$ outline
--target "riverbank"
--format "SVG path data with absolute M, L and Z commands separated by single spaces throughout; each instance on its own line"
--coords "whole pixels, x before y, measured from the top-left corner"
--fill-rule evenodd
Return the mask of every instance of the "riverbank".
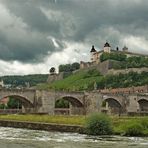
M 67 132 L 82 133 L 84 132 L 84 128 L 81 126 L 75 125 L 71 125 L 57 124 L 49 123 L 33 122 L 21 121 L 5 120 L 0 120 L 0 126 L 5 127 L 21 128 L 23 128 L 35 130 L 39 130 L 52 131 Z
M 72 132 L 83 133 L 85 128 L 86 118 L 88 117 L 84 116 L 58 116 L 40 115 L 0 115 L 0 126 L 9 127 L 24 128 L 38 130 L 55 131 L 68 132 Z M 113 116 L 115 117 L 111 117 L 111 119 L 113 126 L 113 134 L 120 135 L 124 135 L 125 131 L 127 126 L 133 124 L 133 123 L 137 123 L 141 124 L 144 128 L 143 133 L 144 136 L 148 136 L 148 118 L 147 116 L 143 117 L 130 117 L 124 116 L 126 117 L 121 117 Z

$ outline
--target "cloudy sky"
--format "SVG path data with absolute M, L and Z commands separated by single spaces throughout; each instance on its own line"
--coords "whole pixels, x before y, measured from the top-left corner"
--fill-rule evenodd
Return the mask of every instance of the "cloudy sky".
M 0 75 L 25 74 L 44 73 L 48 73 L 51 66 L 58 67 L 59 64 L 63 64 L 89 60 L 89 52 L 92 45 L 95 45 L 97 50 L 101 50 L 106 40 L 110 43 L 113 49 L 118 46 L 120 50 L 125 44 L 129 49 L 131 51 L 141 53 L 148 53 L 148 0 L 71 0 L 0 0 Z

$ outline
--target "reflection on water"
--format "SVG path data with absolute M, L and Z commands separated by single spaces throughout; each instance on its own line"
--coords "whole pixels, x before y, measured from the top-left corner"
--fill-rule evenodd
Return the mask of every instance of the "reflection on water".
M 30 130 L 22 129 L 8 128 L 0 127 L 0 148 L 91 148 L 110 148 L 114 147 L 115 148 L 128 148 L 126 147 L 133 148 L 131 147 L 138 148 L 147 148 L 148 146 L 148 137 L 143 138 L 137 137 L 130 137 L 110 136 L 92 136 L 82 135 L 75 133 L 70 133 L 50 132 L 42 131 Z

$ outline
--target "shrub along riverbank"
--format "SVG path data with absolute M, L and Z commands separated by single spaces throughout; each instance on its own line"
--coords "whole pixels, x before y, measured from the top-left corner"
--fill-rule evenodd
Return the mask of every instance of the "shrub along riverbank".
M 108 119 L 107 119 L 108 117 L 104 117 L 104 114 L 99 120 L 101 123 L 102 127 L 110 131 L 111 132 L 112 130 L 112 134 L 126 135 L 129 136 L 148 136 L 148 117 L 111 117 Z M 48 123 L 62 124 L 71 125 L 76 125 L 81 126 L 87 128 L 89 124 L 85 124 L 88 122 L 88 118 L 90 118 L 91 117 L 83 116 L 58 116 L 40 115 L 0 115 L 0 120 L 4 120 L 23 121 L 33 122 Z M 90 119 L 91 123 L 93 123 L 93 127 L 95 123 L 99 125 L 97 121 L 99 119 L 95 117 L 92 118 L 94 119 Z M 95 126 L 94 130 L 99 130 L 96 128 L 100 128 L 100 126 Z M 94 134 L 92 133 L 91 132 L 87 134 Z M 94 135 L 98 135 L 98 132 L 97 134 Z M 88 130 L 84 131 L 87 132 L 87 131 Z M 107 125 L 106 123 L 107 120 Z M 111 127 L 112 129 L 109 128 Z

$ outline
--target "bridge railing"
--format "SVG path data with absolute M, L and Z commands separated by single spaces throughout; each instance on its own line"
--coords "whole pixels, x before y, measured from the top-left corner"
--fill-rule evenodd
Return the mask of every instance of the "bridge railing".
M 27 91 L 34 92 L 37 90 L 33 89 L 27 89 L 23 88 L 19 89 L 15 88 L 0 88 L 0 91 L 6 91 L 17 92 L 21 92 L 19 91 L 23 92 L 27 92 L 25 91 L 29 92 Z
M 121 88 L 109 89 L 97 90 L 101 93 L 106 93 L 110 94 L 108 93 L 113 94 L 119 94 L 123 93 L 121 94 L 125 93 L 124 94 L 139 93 L 147 93 L 148 91 L 148 85 L 146 85 L 144 86 L 135 87 Z

